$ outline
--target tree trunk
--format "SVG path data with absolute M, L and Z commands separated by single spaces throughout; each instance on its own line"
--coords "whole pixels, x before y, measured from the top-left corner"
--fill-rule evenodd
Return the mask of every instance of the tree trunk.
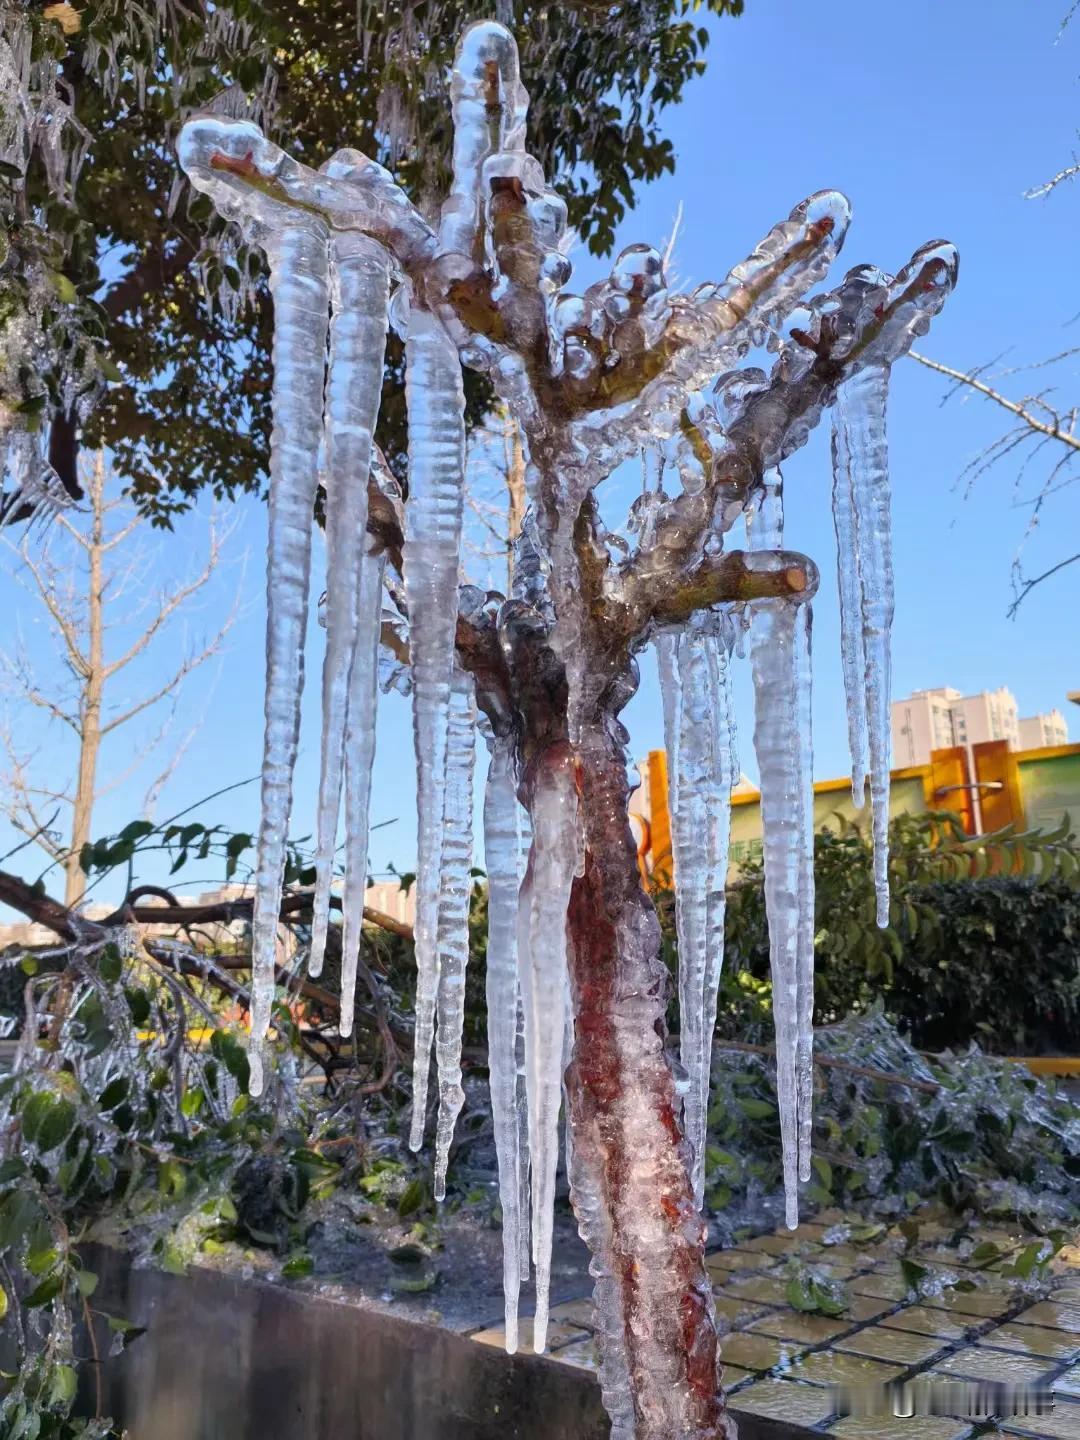
M 710 1282 L 703 1263 L 706 1227 L 694 1205 L 672 1071 L 664 1049 L 669 976 L 659 957 L 660 934 L 654 908 L 641 887 L 635 842 L 627 820 L 625 755 L 610 734 L 593 732 L 577 755 L 586 844 L 584 872 L 574 882 L 568 916 L 569 960 L 575 1020 L 573 1056 L 566 1080 L 573 1125 L 572 1198 L 582 1233 L 593 1252 L 598 1322 L 602 1336 L 601 1380 L 617 1440 L 732 1440 L 720 1384 Z
M 93 520 L 88 553 L 87 623 L 88 631 L 87 667 L 82 682 L 80 701 L 80 744 L 77 788 L 73 808 L 71 840 L 66 862 L 65 904 L 70 908 L 78 904 L 85 893 L 86 877 L 81 864 L 82 849 L 89 842 L 96 789 L 96 772 L 101 741 L 102 709 L 104 678 L 104 579 L 103 575 L 104 517 L 104 462 L 100 453 L 89 488 L 93 513 Z

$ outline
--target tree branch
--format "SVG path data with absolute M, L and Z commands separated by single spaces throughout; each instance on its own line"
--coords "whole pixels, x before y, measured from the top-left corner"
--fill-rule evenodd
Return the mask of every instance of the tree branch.
M 1080 438 L 1069 429 L 1063 429 L 1059 423 L 1042 421 L 1022 403 L 1014 401 L 982 380 L 974 372 L 964 372 L 929 358 L 915 351 L 909 351 L 910 357 L 922 365 L 953 380 L 959 385 L 963 385 L 983 395 L 1019 418 L 1030 429 L 1055 440 L 1074 450 L 1080 450 Z

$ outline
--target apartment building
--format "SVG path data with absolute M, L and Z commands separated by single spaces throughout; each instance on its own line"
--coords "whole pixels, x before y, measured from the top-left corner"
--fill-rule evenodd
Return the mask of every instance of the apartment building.
M 1067 725 L 1063 715 L 1056 709 L 1041 715 L 1020 719 L 1015 697 L 1007 687 L 966 696 L 954 688 L 943 687 L 913 692 L 911 696 L 893 702 L 891 708 L 893 765 L 899 767 L 927 764 L 932 751 L 960 746 L 969 747 L 986 741 L 1003 740 L 1014 750 L 1032 749 L 1068 743 Z

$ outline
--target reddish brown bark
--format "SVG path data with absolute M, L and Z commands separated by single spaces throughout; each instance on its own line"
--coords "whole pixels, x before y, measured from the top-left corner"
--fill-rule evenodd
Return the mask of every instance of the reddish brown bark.
M 653 907 L 640 885 L 635 843 L 627 822 L 625 765 L 617 746 L 607 737 L 586 751 L 579 773 L 586 838 L 585 872 L 575 881 L 569 909 L 569 961 L 576 1019 L 574 1048 L 567 1084 L 574 1131 L 575 1161 L 607 1218 L 602 1240 L 586 1235 L 614 1282 L 626 1371 L 632 1376 L 637 1440 L 726 1440 L 731 1434 L 721 1390 L 709 1279 L 704 1267 L 705 1226 L 695 1208 L 678 1117 L 674 1078 L 664 1050 L 669 975 L 659 957 L 660 935 Z M 604 1384 L 618 1383 L 614 1368 Z

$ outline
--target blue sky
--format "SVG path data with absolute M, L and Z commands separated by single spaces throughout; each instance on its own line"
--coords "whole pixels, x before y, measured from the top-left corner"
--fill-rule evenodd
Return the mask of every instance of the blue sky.
M 648 187 L 620 229 L 619 243 L 664 241 L 681 202 L 684 220 L 676 252 L 677 275 L 690 283 L 719 277 L 803 196 L 827 185 L 845 190 L 855 215 L 840 268 L 865 260 L 896 269 L 922 241 L 945 235 L 961 250 L 961 284 L 922 350 L 963 369 L 1010 350 L 1004 365 L 1032 362 L 1080 343 L 1080 269 L 1075 261 L 1080 188 L 1064 187 L 1046 201 L 1024 200 L 1023 193 L 1071 160 L 1080 112 L 1080 20 L 1055 44 L 1066 0 L 916 0 L 883 9 L 852 0 L 749 0 L 741 20 L 712 20 L 708 70 L 665 121 L 677 154 L 677 173 Z M 1004 462 L 965 497 L 956 480 L 970 458 L 1005 429 L 1007 416 L 977 398 L 940 405 L 945 382 L 909 361 L 895 371 L 890 415 L 897 586 L 893 694 L 948 683 L 968 692 L 1008 684 L 1025 715 L 1058 705 L 1080 738 L 1080 713 L 1063 699 L 1080 681 L 1074 617 L 1080 613 L 1080 564 L 1032 593 L 1015 621 L 1007 620 L 1010 563 L 1028 518 L 1013 494 L 1017 466 Z M 162 816 L 258 769 L 261 748 L 262 604 L 259 592 L 265 513 L 260 503 L 239 504 L 232 556 L 248 551 L 247 604 L 220 663 L 190 684 L 177 720 L 177 733 L 206 716 L 158 807 Z M 838 776 L 847 768 L 839 658 L 827 435 L 824 430 L 786 467 L 787 543 L 818 561 L 823 580 L 815 611 L 815 744 L 817 778 Z M 415 839 L 410 720 L 407 702 L 392 695 L 382 700 L 372 820 L 390 823 L 372 836 L 372 867 L 412 868 Z M 317 774 L 319 636 L 313 629 L 293 832 L 311 830 Z M 1078 496 L 1068 489 L 1058 496 L 1024 555 L 1033 573 L 1076 549 Z M 651 664 L 646 658 L 642 688 L 625 715 L 637 755 L 660 743 L 660 712 Z M 181 521 L 160 559 L 161 572 L 182 574 L 192 565 L 207 524 L 204 516 Z M 113 831 L 139 812 L 144 786 L 132 779 L 101 802 L 95 832 Z M 239 829 L 255 826 L 255 786 L 206 807 L 205 816 Z M 232 603 L 239 577 L 235 566 L 223 574 L 193 624 L 205 626 Z M 744 769 L 753 776 L 749 675 L 737 675 Z M 0 558 L 0 614 L 26 614 L 6 558 Z M 1063 397 L 1080 394 L 1078 355 L 1055 374 Z M 65 765 L 61 741 L 41 734 L 42 760 L 54 772 Z M 584 288 L 606 268 L 579 252 L 574 288 Z M 622 500 L 608 510 L 609 523 L 623 519 Z M 218 877 L 205 869 L 190 878 L 208 885 Z M 106 764 L 123 765 L 122 741 Z

